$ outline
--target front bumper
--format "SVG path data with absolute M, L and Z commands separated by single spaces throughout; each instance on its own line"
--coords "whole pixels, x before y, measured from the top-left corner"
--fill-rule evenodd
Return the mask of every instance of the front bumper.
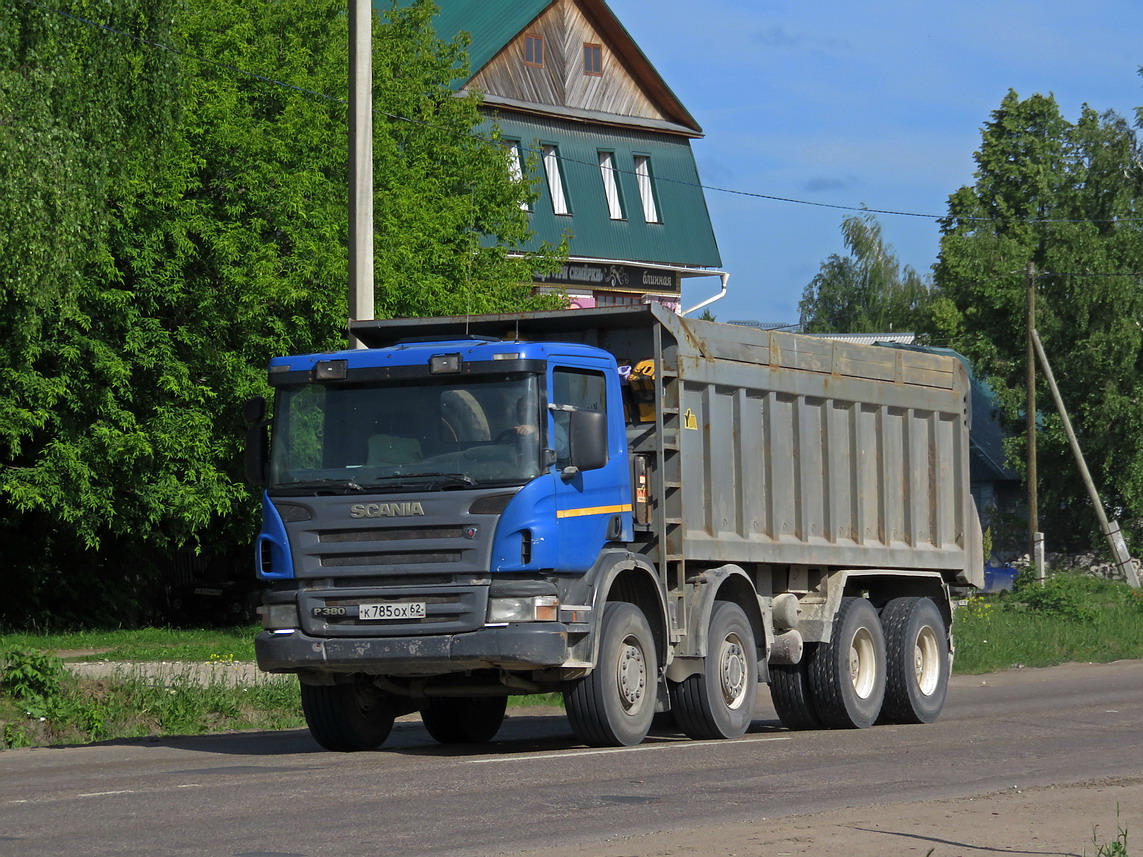
M 398 637 L 354 637 L 322 638 L 308 635 L 301 630 L 261 632 L 255 639 L 256 662 L 263 671 L 274 673 L 331 672 L 395 676 L 429 676 L 491 668 L 519 671 L 557 667 L 569 659 L 567 627 L 561 623 L 545 622 L 486 628 L 460 634 Z

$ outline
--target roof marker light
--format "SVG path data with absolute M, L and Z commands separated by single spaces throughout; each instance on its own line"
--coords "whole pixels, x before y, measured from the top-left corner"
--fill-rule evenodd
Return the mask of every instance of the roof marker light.
M 451 354 L 443 354 L 433 355 L 430 359 L 430 374 L 454 374 L 460 372 L 461 362 L 461 356 L 458 352 Z

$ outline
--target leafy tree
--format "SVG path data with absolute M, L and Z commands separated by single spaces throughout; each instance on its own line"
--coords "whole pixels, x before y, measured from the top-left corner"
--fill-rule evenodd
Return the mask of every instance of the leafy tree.
M 154 583 L 154 559 L 187 544 L 211 553 L 244 552 L 254 525 L 256 503 L 241 477 L 241 401 L 265 390 L 265 363 L 274 353 L 342 347 L 345 343 L 347 210 L 346 79 L 348 34 L 344 2 L 326 0 L 199 0 L 172 13 L 160 2 L 74 2 L 86 17 L 180 49 L 181 61 L 167 51 L 22 4 L 9 4 L 3 13 L 19 35 L 5 40 L 1 80 L 10 92 L 50 76 L 28 124 L 6 97 L 0 109 L 0 162 L 32 161 L 21 173 L 0 173 L 0 234 L 9 234 L 6 257 L 26 246 L 29 258 L 50 260 L 55 268 L 0 282 L 1 323 L 21 332 L 6 356 L 0 391 L 0 536 L 8 545 L 20 533 L 15 608 L 66 611 Z M 431 34 L 432 5 L 421 0 L 375 28 L 375 147 L 378 311 L 380 315 L 525 309 L 535 260 L 509 258 L 508 251 L 528 237 L 527 215 L 518 207 L 529 186 L 511 179 L 505 151 L 471 134 L 480 117 L 474 98 L 457 98 L 447 86 L 463 60 L 463 44 L 444 45 Z M 80 191 L 54 189 L 49 165 L 38 164 L 44 140 L 56 145 Z M 13 186 L 36 206 L 44 230 L 4 231 L 22 216 Z M 52 229 L 56 195 L 68 203 L 67 220 Z M 93 102 L 116 121 L 84 119 Z M 166 81 L 139 81 L 158 63 Z
M 0 8 L 0 333 L 0 450 L 19 452 L 24 440 L 44 427 L 63 392 L 62 383 L 50 376 L 17 371 L 42 352 L 44 326 L 74 307 L 94 248 L 105 242 L 110 220 L 105 198 L 123 180 L 123 164 L 132 157 L 151 158 L 171 128 L 177 99 L 172 97 L 176 76 L 173 58 L 128 40 L 109 46 L 107 35 L 23 3 L 9 3 Z M 115 27 L 135 29 L 144 39 L 167 40 L 172 4 L 167 0 L 95 0 L 77 6 Z
M 1084 107 L 1075 124 L 1063 118 L 1053 97 L 1038 95 L 1022 100 L 1011 90 L 984 126 L 974 186 L 961 188 L 949 198 L 949 215 L 943 222 L 940 258 L 934 272 L 939 293 L 929 310 L 928 328 L 935 341 L 952 346 L 972 359 L 979 374 L 989 377 L 1018 438 L 1010 450 L 1014 467 L 1024 459 L 1025 319 L 1026 265 L 1033 262 L 1036 272 L 1037 325 L 1097 485 L 1112 515 L 1123 517 L 1137 545 L 1143 534 L 1143 389 L 1143 226 L 1140 222 L 1140 149 L 1133 130 L 1123 118 Z M 1053 543 L 1066 546 L 1094 536 L 1094 518 L 1050 396 L 1043 387 L 1036 392 L 1042 428 L 1038 435 L 1041 518 Z
M 799 307 L 802 330 L 811 333 L 867 333 L 914 330 L 920 309 L 929 299 L 929 287 L 911 266 L 901 267 L 890 246 L 884 242 L 880 225 L 872 214 L 845 218 L 842 224 L 843 239 L 851 255 L 844 257 L 834 254 L 822 263 L 820 271 L 805 288 Z
M 79 397 L 101 393 L 97 380 L 65 378 L 70 365 L 85 358 L 60 349 L 59 334 L 73 322 L 88 290 L 90 269 L 107 247 L 113 213 L 106 202 L 124 186 L 128 163 L 156 158 L 177 117 L 177 67 L 172 56 L 25 3 L 9 3 L 0 8 L 0 535 L 6 572 L 7 604 L 15 610 L 25 606 L 24 594 L 31 589 L 66 590 L 65 577 L 52 566 L 82 572 L 90 563 L 77 561 L 75 548 L 61 548 L 82 512 L 59 519 L 55 514 L 33 511 L 41 494 L 62 497 L 74 489 L 73 474 L 92 471 L 93 463 L 82 459 L 60 434 L 61 423 L 74 421 Z M 169 0 L 91 0 L 61 4 L 65 11 L 87 15 L 152 41 L 168 41 L 173 5 Z M 56 473 L 47 477 L 42 463 L 50 458 Z

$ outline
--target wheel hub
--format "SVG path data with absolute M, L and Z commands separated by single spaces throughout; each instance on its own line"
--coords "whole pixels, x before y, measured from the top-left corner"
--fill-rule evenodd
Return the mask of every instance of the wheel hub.
M 927 625 L 920 630 L 914 645 L 914 671 L 918 688 L 922 694 L 928 696 L 935 692 L 940 679 L 940 650 L 934 629 Z
M 744 703 L 747 691 L 746 680 L 748 672 L 745 652 L 738 637 L 733 635 L 722 642 L 720 657 L 720 667 L 721 689 L 724 701 L 729 708 L 738 708 Z
M 617 683 L 623 705 L 626 710 L 634 708 L 644 696 L 647 680 L 647 668 L 643 650 L 633 638 L 628 637 L 620 646 L 617 668 Z
M 873 690 L 876 680 L 876 670 L 877 670 L 874 641 L 869 631 L 865 628 L 860 628 L 852 639 L 849 654 L 849 675 L 855 691 L 860 698 L 865 699 L 869 697 Z

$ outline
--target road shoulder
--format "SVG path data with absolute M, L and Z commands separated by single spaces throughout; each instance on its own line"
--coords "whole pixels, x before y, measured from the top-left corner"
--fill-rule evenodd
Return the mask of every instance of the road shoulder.
M 756 821 L 649 834 L 526 851 L 502 852 L 517 857 L 675 857 L 680 854 L 708 857 L 796 857 L 802 855 L 853 857 L 885 857 L 889 855 L 945 857 L 1004 855 L 1057 855 L 1061 857 L 1086 857 L 1097 854 L 1099 845 L 1115 841 L 1121 826 L 1134 840 L 1143 828 L 1143 777 L 1100 780 L 1036 788 L 1018 788 L 963 798 L 853 808 L 768 820 L 763 806 Z

